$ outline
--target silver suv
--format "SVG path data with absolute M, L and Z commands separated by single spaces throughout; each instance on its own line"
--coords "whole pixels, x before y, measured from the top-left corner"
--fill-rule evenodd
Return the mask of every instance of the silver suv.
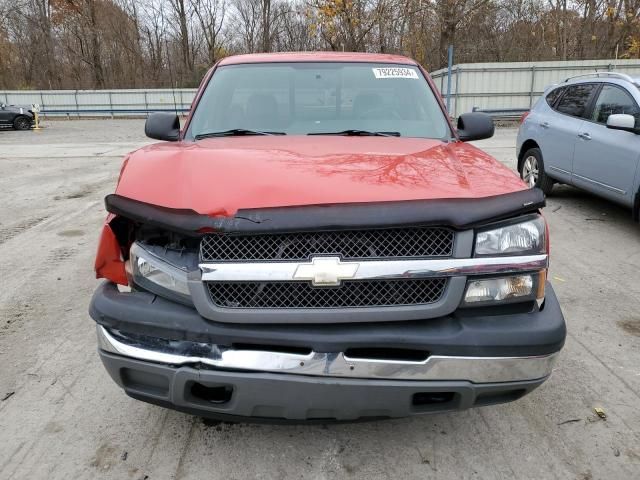
M 518 169 L 522 178 L 532 187 L 538 187 L 548 194 L 556 182 L 573 185 L 626 206 L 632 207 L 634 218 L 638 220 L 640 204 L 640 79 L 613 72 L 599 72 L 570 78 L 560 84 L 549 87 L 522 121 L 517 137 Z

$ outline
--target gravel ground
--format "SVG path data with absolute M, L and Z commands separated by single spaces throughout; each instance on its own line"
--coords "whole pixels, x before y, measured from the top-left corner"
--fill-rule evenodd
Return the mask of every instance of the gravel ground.
M 570 332 L 553 377 L 538 390 L 514 403 L 451 414 L 361 424 L 318 426 L 279 426 L 240 424 L 208 424 L 197 418 L 131 400 L 109 379 L 96 354 L 94 324 L 87 315 L 88 301 L 98 282 L 93 278 L 92 265 L 99 229 L 105 215 L 101 199 L 114 188 L 123 154 L 146 143 L 141 120 L 50 121 L 42 132 L 0 132 L 0 479 L 111 478 L 115 479 L 254 478 L 530 478 L 627 479 L 640 477 L 640 226 L 632 223 L 630 211 L 569 187 L 557 188 L 545 209 L 552 233 L 552 259 L 550 276 L 563 307 Z M 478 144 L 508 165 L 514 167 L 515 129 L 500 129 L 494 138 Z M 594 415 L 594 406 L 605 409 L 606 421 Z

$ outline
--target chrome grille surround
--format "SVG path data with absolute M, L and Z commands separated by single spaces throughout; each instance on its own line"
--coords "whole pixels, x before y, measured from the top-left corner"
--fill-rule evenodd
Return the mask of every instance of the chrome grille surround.
M 379 307 L 429 306 L 445 300 L 448 280 L 464 280 L 467 275 L 507 274 L 524 271 L 537 271 L 547 268 L 548 260 L 546 255 L 483 258 L 394 260 L 371 260 L 359 262 L 352 275 L 332 286 L 314 286 L 312 281 L 295 279 L 299 267 L 314 264 L 301 262 L 238 262 L 200 263 L 201 278 L 210 300 L 215 307 L 222 309 L 316 309 L 362 307 Z M 349 264 L 354 262 L 340 262 L 337 257 L 313 257 L 336 261 L 319 268 L 332 270 L 332 265 Z M 459 304 L 460 298 L 456 298 L 454 304 Z
M 398 228 L 322 231 L 264 234 L 239 234 L 217 233 L 206 235 L 200 243 L 200 258 L 202 262 L 226 263 L 238 272 L 238 265 L 263 267 L 273 274 L 281 267 L 326 258 L 342 265 L 354 265 L 357 270 L 358 263 L 346 263 L 354 260 L 373 261 L 389 261 L 403 259 L 445 258 L 453 256 L 455 235 L 452 229 L 441 227 L 398 227 Z M 313 281 L 302 281 L 295 275 L 282 279 L 250 279 L 246 281 L 236 281 L 230 276 L 210 281 L 203 277 L 209 297 L 216 307 L 227 309 L 326 309 L 428 305 L 440 301 L 446 289 L 447 278 L 346 280 L 320 285 Z
M 315 255 L 337 255 L 344 259 L 369 259 L 447 257 L 453 255 L 454 239 L 454 230 L 442 227 L 403 227 L 401 228 L 323 231 L 245 235 L 241 234 L 217 233 L 204 236 L 200 245 L 200 260 L 206 262 L 231 261 L 248 261 L 307 260 Z
M 378 321 L 386 315 L 392 320 L 423 318 L 450 313 L 460 303 L 466 276 L 505 273 L 526 269 L 535 270 L 547 262 L 546 256 L 470 259 L 473 236 L 473 231 L 456 232 L 446 227 L 401 227 L 403 228 L 258 234 L 214 233 L 203 237 L 200 248 L 200 288 L 193 287 L 197 307 L 205 317 L 230 321 L 256 321 L 274 323 L 290 321 L 307 322 L 355 321 L 355 315 L 362 317 L 356 321 Z M 294 315 L 295 320 L 285 319 L 286 314 Z

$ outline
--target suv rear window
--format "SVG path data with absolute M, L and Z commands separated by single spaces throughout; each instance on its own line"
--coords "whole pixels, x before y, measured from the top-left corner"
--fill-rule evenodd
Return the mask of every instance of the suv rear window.
M 586 108 L 591 96 L 595 90 L 596 86 L 595 84 L 580 84 L 567 87 L 564 94 L 557 105 L 555 109 L 561 113 L 577 117 L 584 117 L 586 112 Z
M 560 96 L 564 90 L 564 87 L 554 88 L 551 92 L 549 92 L 545 98 L 549 106 L 553 107 L 557 100 Z

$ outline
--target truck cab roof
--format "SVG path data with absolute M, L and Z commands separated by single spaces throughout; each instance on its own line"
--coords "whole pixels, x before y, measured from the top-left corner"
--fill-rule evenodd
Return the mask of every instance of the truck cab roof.
M 278 53 L 262 53 L 238 55 L 227 57 L 218 62 L 220 66 L 227 65 L 254 63 L 280 63 L 303 62 L 359 62 L 382 63 L 395 64 L 418 65 L 415 61 L 407 57 L 399 55 L 366 53 L 348 52 L 282 52 Z

